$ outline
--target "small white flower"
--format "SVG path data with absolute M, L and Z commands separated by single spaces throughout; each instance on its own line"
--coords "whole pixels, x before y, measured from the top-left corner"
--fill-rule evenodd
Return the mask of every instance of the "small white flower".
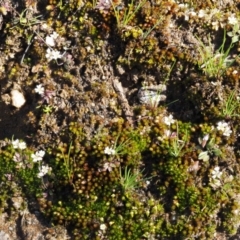
M 26 143 L 25 142 L 21 142 L 17 139 L 13 141 L 12 142 L 13 148 L 16 149 L 21 149 L 22 150 L 26 148 Z
M 220 167 L 218 166 L 214 168 L 211 173 L 212 175 L 212 177 L 211 175 L 212 179 L 221 179 L 222 173 L 223 172 L 219 171 Z
M 175 122 L 175 120 L 174 120 L 172 115 L 168 115 L 170 116 L 165 116 L 164 119 L 164 123 L 169 126 Z
M 235 70 L 231 73 L 234 75 L 238 73 L 238 72 L 239 71 Z
M 16 149 L 18 148 L 19 144 L 19 140 L 17 139 L 13 141 L 12 142 L 13 148 Z
M 43 88 L 42 84 L 40 84 L 36 86 L 34 90 L 35 92 L 41 95 L 45 94 L 44 93 L 44 86 Z
M 201 9 L 200 11 L 199 9 L 198 16 L 200 18 L 202 18 L 206 15 L 205 10 Z
M 41 26 L 42 29 L 48 29 L 50 27 L 45 23 L 44 22 Z
M 53 37 L 49 36 L 47 36 L 45 40 L 46 44 L 51 47 L 54 47 L 55 45 L 55 43 Z
M 212 24 L 212 27 L 216 32 L 219 28 L 219 23 L 217 21 L 215 22 L 210 23 Z
M 26 148 L 26 143 L 24 142 L 19 142 L 19 147 L 18 148 L 22 150 Z
M 223 132 L 223 136 L 225 136 L 229 137 L 231 135 L 232 131 L 226 122 L 218 122 L 217 124 L 217 128 L 218 130 Z
M 235 14 L 231 14 L 228 18 L 228 23 L 231 25 L 236 25 L 238 22 L 237 17 L 236 19 Z
M 100 226 L 100 230 L 105 231 L 107 227 L 105 224 L 101 224 Z
M 225 128 L 229 126 L 228 125 L 226 122 L 221 121 L 217 123 L 217 129 L 220 131 L 224 132 Z
M 59 34 L 55 32 L 54 32 L 49 36 L 51 37 L 55 40 L 58 38 Z
M 106 147 L 104 151 L 105 154 L 110 155 L 115 155 L 116 153 L 115 149 L 107 147 Z
M 231 135 L 232 131 L 229 126 L 228 127 L 227 126 L 223 132 L 223 136 L 229 137 Z
M 45 151 L 41 150 L 39 152 L 38 150 L 35 154 L 31 154 L 31 158 L 33 159 L 33 162 L 37 162 L 42 160 L 45 154 Z
M 56 59 L 62 58 L 62 56 L 59 51 L 55 50 L 51 50 L 49 47 L 47 50 L 46 57 L 48 60 L 49 61 L 54 60 L 58 60 Z
M 51 167 L 46 166 L 48 165 L 44 165 L 42 166 L 41 166 L 39 170 L 40 170 L 40 171 L 37 176 L 39 177 L 37 178 L 40 178 L 47 174 L 50 170 L 51 172 Z

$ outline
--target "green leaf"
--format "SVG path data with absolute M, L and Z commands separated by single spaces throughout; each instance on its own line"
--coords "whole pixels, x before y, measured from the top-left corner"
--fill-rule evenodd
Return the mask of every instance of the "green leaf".
M 203 151 L 205 152 L 202 152 L 198 155 L 198 159 L 200 160 L 204 160 L 202 161 L 207 162 L 209 159 L 208 151 Z

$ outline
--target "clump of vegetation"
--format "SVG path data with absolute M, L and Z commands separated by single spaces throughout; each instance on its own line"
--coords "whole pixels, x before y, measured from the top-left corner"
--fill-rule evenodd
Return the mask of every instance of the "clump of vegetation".
M 240 207 L 239 192 L 239 126 L 239 26 L 238 5 L 224 6 L 219 3 L 179 2 L 166 0 L 153 2 L 147 0 L 127 1 L 57 1 L 51 0 L 47 2 L 25 1 L 18 5 L 5 0 L 0 3 L 0 28 L 4 33 L 1 41 L 0 74 L 3 92 L 2 96 L 4 107 L 12 103 L 10 91 L 18 85 L 26 97 L 26 104 L 18 109 L 6 108 L 9 114 L 19 120 L 19 112 L 28 118 L 21 121 L 23 128 L 30 126 L 30 134 L 21 138 L 2 141 L 0 152 L 0 213 L 7 212 L 11 215 L 17 214 L 26 206 L 23 201 L 17 204 L 12 201 L 12 196 L 38 203 L 39 210 L 49 222 L 66 226 L 74 239 L 137 239 L 212 239 L 222 232 L 228 237 L 236 234 L 240 225 L 239 211 Z M 156 90 L 156 86 L 164 86 L 153 105 L 137 99 L 140 87 Z

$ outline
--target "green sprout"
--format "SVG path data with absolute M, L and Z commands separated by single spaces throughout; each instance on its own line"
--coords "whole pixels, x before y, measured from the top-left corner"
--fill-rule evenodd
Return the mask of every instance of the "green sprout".
M 62 154 L 64 157 L 63 156 L 64 161 L 64 165 L 66 169 L 69 182 L 72 184 L 73 184 L 72 177 L 73 179 L 73 174 L 74 170 L 73 169 L 74 159 L 72 160 L 71 156 L 72 142 L 70 142 L 70 143 L 67 155 L 66 156 L 62 150 Z
M 227 117 L 239 116 L 239 114 L 236 114 L 236 111 L 239 106 L 240 106 L 239 99 L 237 99 L 236 94 L 236 90 L 232 90 L 230 94 L 222 108 L 222 116 Z
M 185 145 L 185 142 L 184 141 L 177 138 L 174 138 L 174 139 L 170 148 L 170 155 L 176 157 L 178 157 L 180 154 L 182 150 Z
M 30 26 L 38 24 L 42 24 L 43 22 L 43 21 L 38 19 L 42 17 L 42 15 L 39 15 L 35 17 L 32 16 L 32 14 L 27 14 L 29 13 L 29 9 L 26 8 L 24 11 L 19 14 L 18 12 L 16 13 L 20 16 L 18 18 L 14 19 L 13 23 L 17 25 L 19 23 L 21 24 L 19 25 L 30 27 Z
M 175 137 L 173 137 L 173 139 L 171 143 L 171 145 L 169 149 L 169 152 L 171 156 L 178 157 L 180 156 L 185 145 L 188 137 L 188 133 L 186 131 L 185 134 L 183 137 L 183 140 L 180 140 L 179 138 L 178 123 L 177 125 L 177 133 Z
M 218 77 L 222 75 L 226 70 L 234 61 L 234 59 L 229 59 L 229 53 L 232 48 L 234 43 L 233 38 L 232 39 L 231 43 L 227 49 L 225 51 L 226 39 L 226 31 L 224 31 L 224 35 L 222 44 L 216 52 L 214 52 L 214 49 L 210 39 L 210 36 L 208 36 L 208 46 L 204 45 L 202 41 L 198 39 L 200 45 L 198 48 L 199 53 L 201 57 L 199 61 L 198 60 L 198 64 L 200 67 L 208 76 L 213 77 Z
M 136 14 L 144 4 L 145 4 L 146 0 L 140 0 L 138 4 L 134 8 L 134 0 L 131 0 L 131 1 L 128 5 L 127 9 L 124 9 L 124 13 L 122 18 L 121 14 L 122 10 L 120 11 L 118 8 L 118 6 L 115 6 L 113 2 L 111 1 L 111 2 L 114 12 L 117 21 L 117 25 L 119 29 L 126 28 L 131 20 L 135 17 Z
M 130 191 L 134 190 L 138 186 L 139 178 L 139 171 L 135 172 L 137 173 L 132 173 L 131 170 L 126 167 L 125 168 L 123 173 L 120 167 L 120 183 L 125 191 Z

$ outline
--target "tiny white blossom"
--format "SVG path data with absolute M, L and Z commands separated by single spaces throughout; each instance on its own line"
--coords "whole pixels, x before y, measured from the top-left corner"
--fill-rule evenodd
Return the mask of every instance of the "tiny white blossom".
M 42 29 L 48 29 L 49 28 L 47 24 L 45 23 L 44 22 L 41 26 Z
M 212 179 L 221 179 L 222 173 L 223 172 L 219 171 L 220 167 L 218 166 L 214 168 L 211 173 L 212 175 L 212 177 L 211 175 Z
M 19 149 L 23 150 L 24 149 L 26 148 L 26 143 L 24 142 L 19 142 Z
M 223 133 L 223 136 L 229 137 L 231 135 L 232 131 L 229 126 L 227 127 L 226 127 Z
M 219 131 L 223 131 L 224 133 L 225 128 L 229 126 L 228 125 L 226 122 L 221 121 L 217 123 L 217 128 Z
M 51 47 L 54 47 L 55 45 L 55 43 L 53 37 L 49 36 L 47 36 L 45 40 L 46 44 Z
M 205 10 L 201 9 L 200 11 L 199 9 L 198 16 L 200 18 L 202 18 L 206 15 Z
M 12 142 L 13 148 L 16 149 L 21 149 L 22 150 L 26 148 L 26 143 L 25 142 L 21 142 L 17 139 L 13 141 Z
M 107 147 L 106 147 L 104 151 L 105 154 L 110 155 L 115 155 L 116 153 L 115 149 Z
M 45 155 L 45 151 L 41 150 L 39 152 L 38 150 L 35 154 L 31 154 L 31 158 L 33 159 L 33 162 L 37 162 L 42 160 L 44 155 Z
M 40 170 L 40 171 L 37 176 L 39 177 L 37 178 L 40 178 L 47 174 L 50 170 L 51 172 L 51 167 L 46 166 L 48 165 L 44 165 L 42 166 L 41 166 L 39 170 Z
M 59 34 L 55 32 L 54 32 L 50 35 L 54 40 L 58 38 Z
M 223 136 L 225 136 L 229 137 L 231 135 L 232 131 L 226 122 L 221 122 L 221 121 L 217 123 L 217 128 L 218 130 L 223 132 Z
M 165 116 L 164 119 L 164 123 L 169 126 L 175 122 L 175 120 L 174 120 L 172 115 L 168 115 L 170 116 Z
M 35 92 L 41 95 L 45 94 L 44 93 L 44 86 L 43 88 L 42 84 L 40 84 L 36 86 L 34 90 Z
M 212 27 L 216 32 L 219 28 L 219 23 L 217 21 L 215 22 L 210 23 L 212 24 Z
M 238 72 L 239 71 L 235 70 L 231 73 L 234 75 L 238 73 Z
M 106 226 L 105 224 L 101 224 L 100 226 L 100 230 L 105 231 L 107 227 Z
M 228 23 L 231 25 L 236 25 L 238 22 L 237 17 L 236 19 L 235 14 L 231 14 L 228 18 Z
M 56 59 L 62 58 L 62 56 L 59 51 L 55 50 L 51 50 L 49 47 L 47 50 L 46 57 L 48 60 L 49 61 L 54 60 L 58 60 Z
M 13 148 L 16 149 L 18 148 L 19 144 L 19 140 L 17 139 L 13 141 L 12 142 Z
M 48 60 L 49 61 L 54 60 L 52 59 L 57 60 L 58 58 L 62 58 L 62 56 L 59 51 L 55 50 L 51 50 L 49 47 L 47 50 L 46 57 Z

